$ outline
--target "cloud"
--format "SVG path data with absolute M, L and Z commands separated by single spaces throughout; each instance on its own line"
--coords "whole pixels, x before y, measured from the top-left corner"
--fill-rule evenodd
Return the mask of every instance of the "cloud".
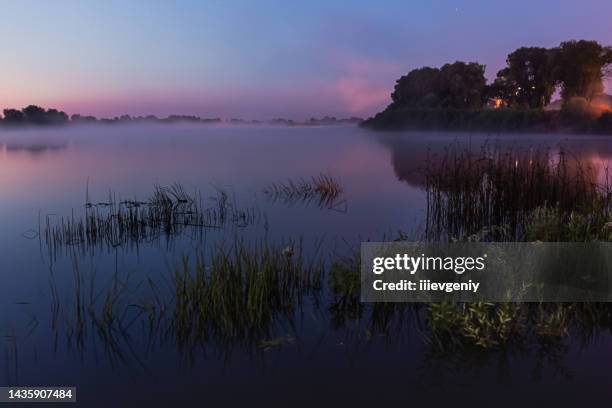
M 383 107 L 389 102 L 389 89 L 386 87 L 370 83 L 367 79 L 363 79 L 358 77 L 346 77 L 338 80 L 335 85 L 335 90 L 339 98 L 347 111 L 353 114 L 364 113 L 370 113 Z
M 398 64 L 390 61 L 382 61 L 349 55 L 342 52 L 332 54 L 332 61 L 340 72 L 339 78 L 333 83 L 333 91 L 348 112 L 352 114 L 371 114 L 385 107 L 389 103 L 392 85 L 401 69 Z

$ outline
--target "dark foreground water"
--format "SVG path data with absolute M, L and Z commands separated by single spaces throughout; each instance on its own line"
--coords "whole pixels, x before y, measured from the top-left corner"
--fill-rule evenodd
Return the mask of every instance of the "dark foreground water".
M 422 166 L 428 154 L 441 154 L 451 142 L 474 150 L 487 143 L 526 149 L 545 144 L 555 152 L 562 146 L 594 169 L 600 182 L 605 182 L 605 167 L 612 162 L 612 140 L 595 136 L 492 135 L 395 133 L 377 134 L 351 127 L 103 127 L 0 131 L 0 385 L 77 386 L 80 406 L 216 406 L 273 404 L 359 406 L 391 401 L 420 402 L 430 405 L 483 405 L 606 406 L 612 395 L 612 339 L 609 333 L 598 333 L 585 342 L 571 336 L 556 344 L 535 344 L 519 350 L 442 353 L 428 343 L 422 313 L 409 313 L 382 331 L 373 330 L 366 314 L 359 320 L 338 314 L 329 293 L 315 300 L 307 297 L 294 316 L 275 321 L 267 339 L 238 338 L 186 344 L 177 339 L 171 324 L 151 322 L 133 306 L 145 303 L 146 298 L 167 297 L 159 303 L 173 302 L 168 278 L 183 256 L 241 240 L 283 245 L 301 240 L 306 256 L 344 256 L 359 246 L 360 241 L 392 239 L 401 234 L 418 238 L 425 218 Z M 134 200 L 147 200 L 155 186 L 179 182 L 186 191 L 198 191 L 205 201 L 223 189 L 234 207 L 248 209 L 254 218 L 248 223 L 231 223 L 196 236 L 188 233 L 168 239 L 162 236 L 130 246 L 82 248 L 75 243 L 53 248 L 38 234 L 65 217 L 79 219 L 85 212 L 85 202 L 104 203 L 111 196 Z M 323 174 L 334 176 L 344 190 L 331 204 L 310 200 L 289 200 L 263 193 L 271 184 Z M 94 306 L 101 317 L 108 288 L 120 285 L 122 296 L 113 317 L 122 321 L 107 332 L 77 312 Z

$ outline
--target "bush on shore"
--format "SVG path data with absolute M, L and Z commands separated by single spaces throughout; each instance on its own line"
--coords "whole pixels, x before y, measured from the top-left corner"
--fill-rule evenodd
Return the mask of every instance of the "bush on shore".
M 603 113 L 599 116 L 594 116 L 569 105 L 568 108 L 558 111 L 548 111 L 540 109 L 532 109 L 522 110 L 505 108 L 477 110 L 413 108 L 387 109 L 361 123 L 362 127 L 377 130 L 471 131 L 502 132 L 579 132 L 612 134 L 612 112 Z

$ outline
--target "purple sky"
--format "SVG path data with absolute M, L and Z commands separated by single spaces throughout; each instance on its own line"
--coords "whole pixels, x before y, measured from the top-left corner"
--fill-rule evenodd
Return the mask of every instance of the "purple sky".
M 268 1 L 142 1 L 93 2 L 73 1 L 45 2 L 36 1 L 6 2 L 0 15 L 0 35 L 3 41 L 0 69 L 0 107 L 22 107 L 31 103 L 99 116 L 182 113 L 211 117 L 271 118 L 280 116 L 298 119 L 321 115 L 367 116 L 386 106 L 395 80 L 413 68 L 458 60 L 477 61 L 487 65 L 487 77 L 492 78 L 503 65 L 507 53 L 523 45 L 554 46 L 567 39 L 592 39 L 612 45 L 612 1 L 593 0 L 436 1 L 345 1 L 313 0 L 306 2 Z

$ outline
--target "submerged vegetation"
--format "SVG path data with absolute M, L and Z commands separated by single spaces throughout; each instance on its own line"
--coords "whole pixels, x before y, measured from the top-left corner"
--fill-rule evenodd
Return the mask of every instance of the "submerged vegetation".
M 179 237 L 185 237 L 202 242 L 205 231 L 218 230 L 228 228 L 241 229 L 262 222 L 267 223 L 265 214 L 253 207 L 240 208 L 235 197 L 222 188 L 216 188 L 214 195 L 204 199 L 199 191 L 188 193 L 181 184 L 176 183 L 169 186 L 155 186 L 151 195 L 146 200 L 132 199 L 123 199 L 111 192 L 105 201 L 92 202 L 87 188 L 84 214 L 73 214 L 59 217 L 51 214 L 46 215 L 43 220 L 39 220 L 39 230 L 38 235 L 48 249 L 50 255 L 53 259 L 59 251 L 77 248 L 82 251 L 96 249 L 111 249 L 154 242 L 164 239 L 168 243 Z M 321 174 L 308 179 L 290 180 L 283 183 L 274 183 L 265 188 L 264 192 L 269 199 L 291 205 L 299 202 L 308 204 L 314 202 L 321 208 L 339 211 L 346 211 L 346 200 L 339 199 L 343 191 L 342 187 L 338 181 L 329 175 Z
M 204 252 L 197 252 L 194 258 L 186 257 L 172 268 L 165 283 L 149 279 L 144 282 L 130 282 L 130 276 L 115 275 L 106 288 L 100 288 L 95 274 L 84 273 L 75 261 L 73 293 L 66 302 L 52 282 L 52 326 L 57 340 L 64 335 L 68 346 L 84 353 L 89 342 L 97 339 L 114 362 L 126 364 L 140 355 L 138 341 L 145 341 L 147 349 L 172 345 L 189 361 L 193 361 L 199 352 L 216 351 L 228 359 L 236 348 L 255 355 L 281 347 L 296 347 L 304 341 L 300 328 L 313 323 L 324 333 L 333 329 L 343 336 L 343 341 L 366 344 L 381 340 L 390 345 L 405 337 L 417 337 L 432 353 L 445 355 L 473 351 L 493 353 L 551 345 L 561 345 L 570 339 L 584 345 L 612 329 L 612 305 L 605 303 L 566 303 L 558 304 L 536 303 L 432 303 L 426 304 L 360 303 L 360 273 L 354 257 L 337 260 L 328 270 L 321 259 L 306 263 L 299 244 L 288 242 L 286 246 L 266 246 L 237 243 L 230 249 L 219 249 L 207 256 Z M 142 331 L 144 336 L 135 335 Z
M 228 354 L 238 344 L 254 351 L 277 347 L 285 341 L 292 342 L 293 337 L 286 333 L 277 337 L 283 322 L 290 328 L 302 310 L 306 295 L 316 299 L 322 288 L 323 263 L 319 261 L 310 263 L 305 262 L 300 243 L 288 242 L 286 246 L 269 246 L 265 244 L 251 246 L 237 241 L 231 249 L 220 248 L 209 256 L 200 250 L 192 260 L 186 255 L 179 264 L 173 266 L 165 282 L 156 282 L 151 278 L 139 283 L 129 282 L 131 277 L 116 274 L 106 288 L 100 288 L 95 273 L 84 274 L 75 258 L 73 265 L 73 294 L 68 302 L 63 302 L 52 274 L 52 327 L 56 337 L 64 333 L 69 346 L 83 351 L 88 337 L 92 334 L 100 340 L 115 361 L 125 361 L 133 350 L 132 330 L 146 329 L 148 340 L 156 344 L 171 341 L 188 354 L 208 345 Z
M 193 262 L 185 258 L 181 266 L 175 269 L 173 282 L 175 290 L 173 318 L 173 325 L 180 343 L 202 342 L 212 337 L 224 342 L 232 342 L 238 339 L 254 338 L 261 342 L 271 335 L 270 331 L 281 319 L 290 322 L 294 319 L 296 312 L 302 307 L 304 297 L 320 290 L 323 273 L 323 265 L 320 261 L 309 265 L 305 264 L 301 248 L 291 243 L 285 248 L 261 246 L 249 249 L 239 243 L 229 251 L 220 250 L 213 254 L 208 264 L 201 255 Z
M 287 204 L 294 204 L 299 202 L 308 204 L 314 202 L 321 208 L 332 209 L 338 209 L 345 208 L 346 204 L 345 200 L 339 201 L 338 199 L 343 191 L 342 187 L 339 182 L 329 175 L 325 174 L 321 174 L 310 179 L 300 179 L 296 180 L 290 179 L 285 182 L 272 183 L 264 189 L 264 193 L 271 201 L 280 201 Z
M 486 146 L 476 153 L 451 146 L 440 156 L 430 157 L 426 166 L 427 213 L 428 239 L 571 242 L 612 241 L 612 188 L 607 167 L 599 175 L 596 170 L 577 160 L 562 149 L 555 153 L 544 145 L 526 151 L 502 150 Z M 612 326 L 612 305 L 605 303 L 495 303 L 482 302 L 455 304 L 443 302 L 427 305 L 428 336 L 431 343 L 440 351 L 454 351 L 458 348 L 473 347 L 490 350 L 511 347 L 522 348 L 530 344 L 557 343 L 571 336 L 584 342 L 590 341 L 598 332 L 608 332 Z
M 280 245 L 250 244 L 237 240 L 227 247 L 219 246 L 209 252 L 199 251 L 171 267 L 168 277 L 159 283 L 149 277 L 145 282 L 128 284 L 129 277 L 116 275 L 106 291 L 95 289 L 94 274 L 89 284 L 75 261 L 74 290 L 71 304 L 63 304 L 56 288 L 52 286 L 53 327 L 57 335 L 63 331 L 69 343 L 83 351 L 86 336 L 93 334 L 102 342 L 114 361 L 126 362 L 135 349 L 132 330 L 144 330 L 147 347 L 175 344 L 183 356 L 193 362 L 198 352 L 214 349 L 227 358 L 237 347 L 257 355 L 281 347 L 298 347 L 303 341 L 299 328 L 311 320 L 323 331 L 334 330 L 345 334 L 344 342 L 366 344 L 382 339 L 385 343 L 394 344 L 404 336 L 416 336 L 428 347 L 427 357 L 432 359 L 473 352 L 492 354 L 510 351 L 536 350 L 555 359 L 568 340 L 585 344 L 612 329 L 612 306 L 607 303 L 451 303 L 405 304 L 361 302 L 360 260 L 357 253 L 327 258 L 317 253 L 305 258 L 301 243 L 289 242 Z M 571 179 L 558 178 L 568 169 L 561 159 L 551 163 L 545 149 L 531 155 L 544 159 L 537 167 L 532 161 L 532 170 L 522 169 L 505 154 L 489 156 L 487 167 L 481 168 L 479 181 L 471 178 L 483 159 L 468 160 L 474 170 L 457 171 L 458 177 L 470 175 L 469 182 L 459 183 L 473 197 L 486 197 L 487 208 L 495 208 L 487 222 L 506 222 L 498 226 L 473 224 L 468 228 L 484 228 L 468 237 L 466 227 L 461 227 L 464 235 L 453 237 L 458 240 L 509 239 L 511 230 L 524 231 L 517 240 L 612 240 L 612 227 L 609 221 L 601 225 L 601 221 L 610 217 L 609 192 L 594 184 L 597 188 L 572 195 L 554 196 L 561 187 L 572 188 Z M 515 182 L 524 180 L 517 188 L 526 189 L 530 183 L 535 187 L 522 193 L 530 206 L 500 205 L 487 200 L 508 200 L 510 191 L 497 191 L 502 185 L 513 186 L 508 170 L 518 171 Z M 443 204 L 460 208 L 471 200 L 460 195 Z M 560 199 L 552 208 L 542 204 L 552 197 Z M 599 211 L 596 218 L 584 211 Z
M 226 358 L 237 348 L 254 355 L 283 347 L 300 347 L 305 341 L 300 330 L 309 324 L 325 335 L 330 329 L 342 339 L 338 344 L 382 342 L 389 345 L 406 336 L 418 336 L 430 355 L 448 356 L 475 351 L 482 355 L 537 348 L 552 351 L 569 340 L 583 344 L 612 329 L 612 307 L 608 304 L 486 303 L 450 303 L 402 304 L 361 302 L 360 260 L 357 253 L 304 253 L 301 242 L 286 241 L 273 245 L 266 239 L 255 243 L 237 238 L 205 250 L 200 246 L 173 263 L 159 280 L 146 275 L 140 283 L 116 271 L 106 288 L 100 288 L 95 272 L 83 273 L 78 251 L 68 251 L 73 257 L 73 283 L 66 297 L 55 283 L 56 270 L 51 275 L 51 325 L 57 339 L 64 333 L 68 346 L 84 352 L 89 337 L 101 342 L 114 361 L 124 363 L 138 355 L 137 350 L 169 345 L 177 347 L 181 355 L 192 361 L 198 352 L 216 351 Z M 606 170 L 603 175 L 574 159 L 569 153 L 540 146 L 529 150 L 501 149 L 486 145 L 477 153 L 450 146 L 441 155 L 430 155 L 425 165 L 427 204 L 427 228 L 423 240 L 556 241 L 612 240 L 612 193 Z M 107 202 L 92 202 L 87 194 L 84 218 L 68 217 L 53 225 L 49 217 L 41 235 L 50 248 L 106 246 L 112 248 L 154 240 L 228 225 L 243 227 L 258 219 L 255 211 L 240 210 L 228 194 L 220 190 L 205 203 L 198 193 L 190 194 L 179 184 L 165 187 L 157 186 L 145 201 L 116 199 L 111 193 Z M 322 175 L 311 179 L 272 184 L 265 193 L 280 200 L 316 200 L 328 208 L 343 193 L 340 184 L 330 176 Z
M 453 304 L 444 302 L 428 305 L 427 316 L 430 329 L 430 340 L 441 350 L 451 350 L 460 347 L 477 347 L 483 349 L 498 349 L 513 346 L 524 346 L 534 343 L 555 342 L 573 335 L 585 341 L 592 339 L 598 332 L 609 331 L 612 324 L 612 306 L 606 303 L 531 303 L 519 304 L 511 303 L 495 304 L 483 302 L 459 304 Z
M 478 152 L 460 149 L 457 145 L 451 145 L 440 155 L 430 155 L 425 166 L 425 174 L 427 198 L 427 236 L 429 240 L 487 234 L 487 239 L 520 241 L 524 240 L 577 241 L 608 238 L 609 234 L 605 226 L 612 217 L 612 186 L 607 167 L 603 176 L 590 166 L 580 162 L 562 149 L 556 152 L 543 145 L 524 151 L 511 148 L 504 150 L 486 145 Z
M 253 208 L 241 209 L 225 190 L 216 189 L 216 194 L 204 200 L 199 192 L 188 194 L 180 183 L 169 186 L 155 186 L 153 193 L 147 200 L 141 201 L 134 199 L 126 200 L 118 199 L 115 194 L 110 193 L 107 201 L 92 203 L 87 193 L 84 216 L 61 217 L 56 221 L 52 215 L 47 215 L 40 234 L 51 253 L 70 247 L 76 247 L 83 250 L 96 247 L 115 248 L 130 244 L 136 245 L 157 240 L 163 237 L 167 240 L 188 233 L 191 238 L 199 238 L 207 229 L 219 229 L 228 226 L 242 228 L 257 222 L 261 215 Z

